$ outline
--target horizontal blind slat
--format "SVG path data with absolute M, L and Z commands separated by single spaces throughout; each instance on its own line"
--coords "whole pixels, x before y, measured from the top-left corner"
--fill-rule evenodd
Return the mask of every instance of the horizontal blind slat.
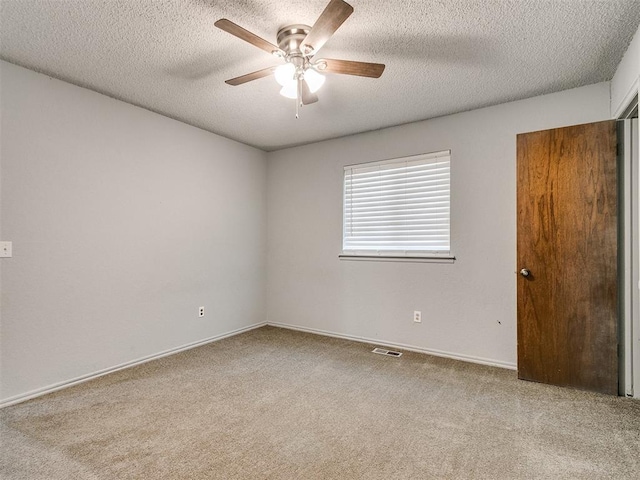
M 449 150 L 442 151 L 414 155 L 401 158 L 392 159 L 363 163 L 355 165 L 348 165 L 344 167 L 344 171 L 356 168 L 360 169 L 366 167 L 371 167 L 389 164 L 393 165 L 397 164 L 399 160 L 409 165 L 427 163 L 436 159 L 449 159 L 451 151 Z
M 413 213 L 434 211 L 440 209 L 449 209 L 450 203 L 447 199 L 443 199 L 440 201 L 435 201 L 429 205 L 417 204 L 414 205 L 398 203 L 394 204 L 374 204 L 355 207 L 350 208 L 348 215 L 363 215 L 374 213 L 382 213 L 389 214 L 395 212 L 399 214 L 404 212 Z
M 417 225 L 422 223 L 439 222 L 444 222 L 449 223 L 449 215 L 428 214 L 424 215 L 416 215 L 409 217 L 406 216 L 399 219 L 392 217 L 386 220 L 379 217 L 357 219 L 349 222 L 353 228 L 360 226 L 364 227 L 374 225 L 387 226 L 391 227 L 395 225 L 405 225 L 409 226 L 415 224 Z
M 401 181 L 404 179 L 413 178 L 417 180 L 431 176 L 435 178 L 441 177 L 444 175 L 450 174 L 450 166 L 440 166 L 439 168 L 435 168 L 428 170 L 421 170 L 416 172 L 416 175 L 408 175 L 405 173 L 395 173 L 391 175 L 383 175 L 382 172 L 378 172 L 365 175 L 350 175 L 345 178 L 345 184 L 351 186 L 366 185 Z
M 409 198 L 418 196 L 421 198 L 430 197 L 439 193 L 449 193 L 449 184 L 444 185 L 424 185 L 414 186 L 406 188 L 402 187 L 386 189 L 379 189 L 368 191 L 364 191 L 352 192 L 349 196 L 350 203 L 355 204 L 372 199 L 379 199 L 406 197 Z
M 388 225 L 362 225 L 352 226 L 349 230 L 355 234 L 360 233 L 384 231 L 385 232 L 416 232 L 429 231 L 434 228 L 441 227 L 449 228 L 449 221 L 436 220 L 436 221 L 425 222 L 409 225 L 404 224 Z
M 450 168 L 450 163 L 446 161 L 442 161 L 440 162 L 431 162 L 420 165 L 385 167 L 371 167 L 358 169 L 354 169 L 344 172 L 347 177 L 359 179 L 384 175 L 390 178 L 395 176 L 404 175 L 410 175 L 417 172 L 432 171 L 444 168 Z
M 442 205 L 436 208 L 403 208 L 402 205 L 397 208 L 389 208 L 385 210 L 377 209 L 370 209 L 365 211 L 361 210 L 356 210 L 345 215 L 345 218 L 352 222 L 360 221 L 362 219 L 372 220 L 376 218 L 384 217 L 388 217 L 401 219 L 405 217 L 418 218 L 418 216 L 449 215 L 449 205 Z
M 397 249 L 403 249 L 410 248 L 421 249 L 436 248 L 439 250 L 445 250 L 449 243 L 445 240 L 424 241 L 420 244 L 409 241 L 395 241 L 383 240 L 381 241 L 367 241 L 359 242 L 355 241 L 346 243 L 345 249 L 354 249 L 375 248 L 379 249 L 383 247 L 396 250 Z

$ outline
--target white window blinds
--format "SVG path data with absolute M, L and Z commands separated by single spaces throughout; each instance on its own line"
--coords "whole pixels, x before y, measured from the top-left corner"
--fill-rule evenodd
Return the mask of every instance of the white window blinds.
M 450 254 L 450 150 L 420 155 L 385 161 L 348 166 L 344 167 L 344 196 L 343 253 L 349 255 L 430 256 L 446 256 Z

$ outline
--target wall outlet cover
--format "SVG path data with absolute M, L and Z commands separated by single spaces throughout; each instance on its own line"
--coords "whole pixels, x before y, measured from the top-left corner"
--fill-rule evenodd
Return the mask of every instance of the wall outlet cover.
M 12 256 L 12 242 L 10 241 L 3 241 L 1 242 L 0 243 L 0 258 L 11 258 Z

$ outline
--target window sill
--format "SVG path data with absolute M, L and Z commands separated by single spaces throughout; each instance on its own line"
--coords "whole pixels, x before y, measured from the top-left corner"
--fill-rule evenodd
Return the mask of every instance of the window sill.
M 371 261 L 394 262 L 417 263 L 435 263 L 452 264 L 456 261 L 456 256 L 404 256 L 382 255 L 359 255 L 341 254 L 337 257 L 341 260 L 354 261 Z

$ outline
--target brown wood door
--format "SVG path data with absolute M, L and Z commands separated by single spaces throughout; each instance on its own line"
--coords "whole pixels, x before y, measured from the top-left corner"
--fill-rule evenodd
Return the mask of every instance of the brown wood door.
M 616 395 L 618 391 L 617 317 L 618 305 L 617 274 L 617 198 L 616 131 L 615 120 L 517 135 L 517 258 L 518 264 L 517 297 L 518 377 L 522 379 L 589 390 Z

